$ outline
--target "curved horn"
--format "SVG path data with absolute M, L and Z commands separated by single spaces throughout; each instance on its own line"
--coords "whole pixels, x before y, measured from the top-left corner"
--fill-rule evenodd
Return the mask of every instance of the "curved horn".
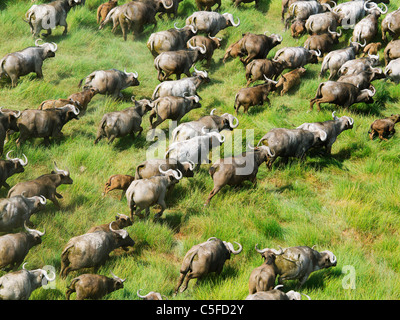
M 339 119 L 335 114 L 336 111 L 334 111 L 333 110 L 332 115 L 333 120 L 339 120 Z
M 56 52 L 58 48 L 57 44 L 53 42 L 51 44 L 52 48 L 51 51 Z
M 29 270 L 25 269 L 25 265 L 28 263 L 26 261 L 22 266 L 23 271 L 24 270 L 28 270 L 27 271 Z
M 42 46 L 44 45 L 39 45 L 39 41 L 44 41 L 40 38 L 35 41 L 35 46 Z
M 354 123 L 354 119 L 350 117 L 346 116 L 346 117 L 348 120 L 350 125 L 353 125 Z
M 218 240 L 218 238 L 216 237 L 211 237 L 207 239 L 207 243 L 209 241 Z
M 195 165 L 193 161 L 189 160 L 185 161 L 181 163 L 184 164 L 188 163 L 189 164 L 189 168 L 192 172 L 194 169 Z
M 9 154 L 14 150 L 11 150 L 7 152 L 6 156 L 6 160 L 12 160 L 9 156 Z
M 122 279 L 117 276 L 110 270 L 110 273 L 114 279 L 121 280 L 119 281 L 123 282 L 127 279 Z
M 376 8 L 378 9 L 381 14 L 386 14 L 388 10 L 388 9 L 385 3 L 381 3 L 384 7 L 383 11 L 381 8 L 379 8 L 378 4 Z
M 173 7 L 174 4 L 172 0 L 171 2 L 171 5 L 169 6 L 167 6 L 166 1 L 167 0 L 161 0 L 162 3 L 165 9 L 169 9 Z
M 266 81 L 271 82 L 275 84 L 279 83 L 277 82 L 279 81 L 273 81 L 275 80 L 270 79 L 267 77 L 266 76 L 264 73 L 263 75 Z
M 54 281 L 56 277 L 56 275 L 53 271 L 53 276 L 54 277 L 50 278 L 45 270 L 41 269 L 41 271 L 43 275 L 46 279 L 48 282 Z
M 68 172 L 64 170 L 60 170 L 57 166 L 55 161 L 54 160 L 54 165 L 56 172 L 57 172 L 64 175 L 68 175 Z
M 39 198 L 40 203 L 43 205 L 45 205 L 47 203 L 47 199 L 42 195 L 40 195 Z
M 26 224 L 26 221 L 24 221 L 24 227 L 26 230 L 27 231 L 30 233 L 36 233 L 40 236 L 42 236 L 45 234 L 45 230 L 44 232 L 41 232 L 37 230 L 28 228 Z
M 257 149 L 255 147 L 251 146 L 250 142 L 248 145 L 249 150 L 250 149 L 253 150 Z M 257 245 L 256 244 L 256 246 L 257 246 Z
M 233 243 L 228 242 L 227 244 L 230 251 L 232 253 L 236 255 L 240 253 L 242 250 L 243 249 L 241 244 L 237 242 L 233 242 L 236 243 L 239 247 L 239 249 L 238 250 L 234 250 L 234 248 L 232 244 Z
M 262 249 L 263 250 L 258 249 L 258 244 L 255 245 L 255 249 L 258 253 L 262 254 L 268 250 L 268 248 Z
M 20 163 L 22 166 L 26 166 L 28 164 L 28 160 L 25 154 L 23 154 L 23 155 L 25 159 L 25 161 L 21 160 L 23 159 L 18 159 Z
M 144 296 L 140 295 L 140 291 L 144 289 L 140 289 L 138 290 L 137 291 L 137 296 L 140 298 L 144 299 L 148 297 L 151 293 L 151 292 Z
M 112 228 L 112 223 L 114 222 L 110 222 L 109 226 L 109 230 L 119 235 L 123 239 L 124 239 L 128 236 L 128 232 L 127 231 L 123 229 L 115 230 Z
M 179 28 L 176 26 L 177 22 L 174 23 L 174 27 L 176 30 L 180 30 L 183 28 Z
M 215 108 L 211 110 L 210 115 L 212 115 L 210 116 L 215 115 L 213 114 L 216 109 L 217 108 Z
M 239 119 L 234 116 L 230 114 L 229 113 L 228 118 L 229 124 L 232 129 L 233 129 L 237 128 L 239 124 Z M 234 122 L 235 120 L 235 124 Z
M 311 300 L 311 298 L 307 295 L 303 293 L 299 293 L 304 296 L 309 300 Z
M 178 169 L 176 170 L 174 170 L 172 171 L 174 176 L 176 180 L 178 180 L 182 179 L 183 175 L 181 171 Z

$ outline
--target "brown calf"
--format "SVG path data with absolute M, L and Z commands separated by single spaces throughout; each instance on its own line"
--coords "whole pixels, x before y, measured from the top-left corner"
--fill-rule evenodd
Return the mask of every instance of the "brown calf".
M 98 24 L 104 21 L 107 15 L 110 11 L 112 9 L 118 5 L 118 0 L 111 0 L 107 2 L 100 5 L 97 10 L 97 22 Z
M 127 175 L 115 174 L 117 175 L 112 175 L 105 184 L 104 191 L 102 195 L 104 196 L 109 192 L 116 189 L 122 190 L 121 198 L 121 201 L 124 196 L 126 191 L 130 185 L 135 179 L 133 176 Z
M 71 94 L 68 98 L 69 100 L 73 100 L 75 102 L 79 103 L 78 107 L 80 111 L 80 113 L 82 113 L 86 112 L 88 104 L 92 99 L 98 92 L 98 89 L 93 88 L 89 88 L 77 93 Z
M 306 72 L 306 69 L 302 67 L 296 69 L 281 76 L 275 86 L 276 88 L 281 87 L 282 87 L 280 94 L 282 96 L 288 92 L 292 87 L 299 84 L 301 76 Z
M 239 57 L 243 57 L 245 54 L 242 50 L 241 44 L 240 42 L 242 39 L 239 40 L 230 45 L 226 51 L 222 61 L 224 64 L 228 58 L 235 58 L 239 56 Z
M 69 104 L 76 106 L 79 110 L 80 106 L 79 102 L 74 101 L 69 99 L 58 99 L 56 100 L 47 100 L 42 102 L 38 108 L 39 110 L 43 110 L 50 109 L 59 108 Z
M 369 133 L 369 136 L 371 140 L 373 139 L 375 134 L 378 134 L 379 138 L 383 140 L 387 141 L 387 136 L 392 135 L 397 131 L 394 128 L 396 123 L 400 121 L 400 114 L 393 115 L 393 114 L 389 117 L 387 117 L 383 119 L 379 119 L 374 121 L 371 125 Z
M 302 35 L 306 33 L 305 22 L 304 20 L 303 20 L 298 19 L 294 20 L 291 26 L 291 34 L 293 38 L 298 38 Z
M 382 43 L 378 42 L 374 43 L 370 43 L 365 46 L 363 50 L 363 56 L 372 55 L 377 55 L 379 50 L 381 49 L 382 45 Z

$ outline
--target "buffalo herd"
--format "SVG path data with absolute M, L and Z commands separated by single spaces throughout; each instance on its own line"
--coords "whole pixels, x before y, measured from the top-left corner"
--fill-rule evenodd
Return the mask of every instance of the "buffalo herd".
M 118 137 L 141 135 L 143 118 L 149 111 L 150 131 L 168 119 L 180 124 L 171 132 L 172 138 L 163 158 L 144 160 L 132 175 L 113 174 L 104 185 L 103 197 L 113 190 L 122 190 L 121 200 L 126 195 L 130 215 L 118 214 L 113 221 L 92 228 L 83 234 L 74 236 L 60 249 L 61 263 L 60 277 L 64 279 L 72 272 L 86 268 L 94 268 L 94 273 L 84 273 L 72 279 L 66 290 L 66 299 L 76 292 L 76 299 L 99 299 L 116 290 L 123 288 L 125 282 L 110 270 L 111 277 L 95 274 L 115 249 L 133 247 L 135 242 L 125 229 L 137 219 L 148 217 L 151 208 L 157 205 L 162 209 L 154 215 L 154 222 L 158 221 L 167 207 L 166 200 L 174 186 L 184 178 L 193 178 L 202 164 L 211 164 L 208 170 L 214 185 L 204 204 L 209 207 L 211 199 L 226 185 L 239 186 L 247 179 L 256 185 L 258 169 L 264 162 L 270 170 L 278 156 L 286 163 L 292 157 L 303 159 L 311 148 L 324 149 L 326 157 L 330 155 L 332 146 L 342 132 L 353 128 L 355 120 L 348 116 L 332 114 L 332 119 L 322 122 L 304 123 L 296 128 L 275 128 L 265 133 L 256 145 L 248 145 L 245 152 L 211 162 L 209 152 L 225 142 L 224 130 L 232 131 L 239 126 L 239 108 L 247 113 L 250 107 L 270 103 L 268 96 L 275 91 L 284 96 L 299 84 L 307 72 L 306 65 L 321 63 L 320 78 L 330 75 L 328 80 L 320 83 L 314 98 L 310 97 L 310 113 L 315 103 L 319 111 L 323 103 L 348 108 L 357 103 L 372 103 L 377 91 L 371 82 L 381 79 L 400 82 L 400 9 L 389 13 L 386 1 L 359 0 L 342 2 L 309 0 L 282 0 L 282 29 L 290 29 L 290 34 L 296 38 L 308 33 L 304 46 L 286 47 L 281 34 L 255 34 L 246 30 L 240 39 L 228 45 L 221 63 L 226 64 L 231 59 L 240 58 L 247 83 L 231 100 L 237 116 L 227 113 L 217 115 L 216 109 L 194 121 L 179 123 L 191 110 L 202 107 L 198 89 L 211 81 L 209 71 L 195 68 L 196 62 L 205 60 L 208 69 L 212 61 L 213 52 L 221 47 L 221 39 L 216 36 L 221 30 L 240 26 L 240 14 L 220 13 L 221 0 L 195 0 L 197 11 L 187 17 L 184 26 L 151 33 L 148 37 L 147 47 L 153 58 L 159 81 L 150 98 L 139 100 L 132 97 L 133 107 L 106 113 L 99 122 L 95 144 L 105 137 L 110 144 Z M 59 210 L 62 196 L 56 189 L 63 184 L 73 184 L 69 168 L 60 169 L 55 162 L 53 171 L 28 181 L 22 181 L 11 187 L 6 182 L 8 178 L 25 171 L 29 159 L 13 158 L 11 149 L 0 163 L 0 184 L 9 190 L 6 198 L 0 200 L 0 267 L 8 272 L 0 278 L 0 299 L 29 299 L 31 293 L 46 281 L 54 281 L 56 277 L 44 269 L 27 270 L 25 264 L 18 270 L 31 248 L 40 244 L 46 232 L 33 229 L 30 216 L 46 207 L 49 199 Z M 79 86 L 82 90 L 63 99 L 43 101 L 37 109 L 15 110 L 0 108 L 0 153 L 9 136 L 19 132 L 16 148 L 33 138 L 43 138 L 46 146 L 51 144 L 50 138 L 61 136 L 64 125 L 84 115 L 94 95 L 109 95 L 117 101 L 125 98 L 121 91 L 140 84 L 137 71 L 110 69 L 95 70 L 80 81 Z M 249 294 L 246 300 L 301 300 L 301 294 L 292 290 L 284 292 L 283 283 L 288 280 L 298 280 L 298 289 L 304 284 L 313 271 L 337 266 L 337 258 L 330 250 L 318 251 L 313 247 L 301 246 L 260 249 L 256 243 L 254 249 L 265 261 L 249 274 Z M 10 78 L 12 88 L 16 87 L 20 78 L 32 72 L 39 78 L 45 77 L 46 58 L 56 58 L 58 46 L 53 42 L 45 42 L 38 37 L 48 37 L 59 26 L 63 27 L 63 37 L 68 33 L 67 17 L 70 10 L 85 5 L 85 0 L 57 0 L 43 4 L 33 4 L 24 17 L 34 39 L 34 46 L 5 55 L 0 61 L 0 77 Z M 145 25 L 157 26 L 157 16 L 176 17 L 181 0 L 136 0 L 121 4 L 116 0 L 111 0 L 102 4 L 93 13 L 99 26 L 99 33 L 106 32 L 106 25 L 112 22 L 112 33 L 121 28 L 124 41 L 131 31 L 135 39 L 144 32 Z M 221 274 L 226 260 L 244 251 L 243 245 L 213 237 L 192 247 L 184 257 L 174 294 L 185 291 L 190 280 L 212 273 Z M 395 134 L 395 124 L 400 121 L 400 115 L 391 115 L 373 122 L 368 133 L 371 140 L 376 136 L 385 141 Z M 154 291 L 141 296 L 139 289 L 136 294 L 140 299 L 161 300 L 163 295 Z M 254 2 L 258 10 L 261 1 L 235 0 L 231 6 Z M 379 68 L 379 51 L 384 48 L 385 70 Z M 348 45 L 340 40 L 346 32 L 351 37 Z M 382 42 L 374 43 L 380 28 L 382 32 Z M 267 58 L 268 53 L 277 46 L 281 46 L 271 58 Z M 385 14 L 380 27 L 377 21 Z M 388 44 L 387 33 L 392 39 Z

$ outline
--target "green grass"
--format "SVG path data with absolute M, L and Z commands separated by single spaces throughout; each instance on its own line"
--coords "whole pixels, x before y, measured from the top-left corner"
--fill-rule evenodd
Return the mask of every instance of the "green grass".
M 313 299 L 400 299 L 399 199 L 400 155 L 399 135 L 386 142 L 370 141 L 367 134 L 370 125 L 376 118 L 400 112 L 398 104 L 399 88 L 393 82 L 374 81 L 377 92 L 374 105 L 356 104 L 347 111 L 340 109 L 335 114 L 352 116 L 355 121 L 354 128 L 341 134 L 333 146 L 331 158 L 311 152 L 302 163 L 294 158 L 285 166 L 278 159 L 270 172 L 264 165 L 259 169 L 257 187 L 247 183 L 241 188 L 226 187 L 214 197 L 208 209 L 202 206 L 213 186 L 206 164 L 193 179 L 183 179 L 167 198 L 168 207 L 160 221 L 155 223 L 151 219 L 137 220 L 127 230 L 136 243 L 129 252 L 115 251 L 105 265 L 98 270 L 100 274 L 109 275 L 110 270 L 126 280 L 124 289 L 108 295 L 105 299 L 137 299 L 136 290 L 161 292 L 170 299 L 244 299 L 248 292 L 248 279 L 251 271 L 263 262 L 253 247 L 257 242 L 261 247 L 316 246 L 318 250 L 332 250 L 337 257 L 338 266 L 313 273 L 301 290 Z M 103 185 L 111 174 L 134 174 L 135 167 L 146 158 L 147 148 L 153 143 L 145 138 L 149 127 L 148 114 L 143 118 L 144 134 L 133 141 L 129 137 L 118 139 L 110 146 L 104 141 L 94 146 L 97 127 L 104 113 L 129 107 L 130 102 L 117 102 L 106 96 L 96 95 L 89 105 L 87 113 L 78 120 L 68 123 L 63 129 L 64 137 L 45 147 L 41 139 L 31 140 L 16 150 L 17 133 L 5 146 L 5 151 L 17 150 L 16 154 L 26 153 L 29 162 L 25 172 L 12 177 L 7 181 L 11 186 L 51 171 L 55 160 L 60 168 L 70 168 L 73 185 L 60 186 L 62 208 L 58 211 L 52 203 L 31 218 L 37 229 L 46 231 L 42 244 L 32 248 L 25 260 L 28 269 L 52 265 L 59 273 L 61 251 L 70 238 L 81 234 L 93 226 L 111 221 L 117 213 L 129 213 L 126 198 L 119 202 L 119 191 L 102 198 Z M 158 82 L 152 56 L 145 45 L 153 26 L 146 27 L 142 36 L 133 41 L 131 34 L 125 43 L 119 30 L 114 36 L 109 25 L 99 32 L 96 22 L 96 9 L 102 0 L 86 0 L 86 6 L 74 9 L 68 14 L 69 33 L 62 37 L 62 28 L 56 28 L 48 40 L 58 43 L 56 57 L 45 61 L 43 68 L 44 79 L 38 79 L 32 74 L 21 78 L 17 87 L 12 89 L 7 79 L 0 81 L 0 106 L 22 110 L 27 108 L 36 109 L 43 100 L 65 98 L 78 90 L 79 81 L 94 70 L 112 68 L 138 72 L 141 85 L 122 91 L 128 100 L 133 93 L 137 99 L 150 98 Z M 202 99 L 202 108 L 191 111 L 183 121 L 194 120 L 216 108 L 216 113 L 233 112 L 234 95 L 246 84 L 244 68 L 239 60 L 230 60 L 224 65 L 220 62 L 228 45 L 240 38 L 243 32 L 262 33 L 266 30 L 283 35 L 283 43 L 269 52 L 269 58 L 283 46 L 301 46 L 307 38 L 293 39 L 280 21 L 280 1 L 266 1 L 258 11 L 250 4 L 234 9 L 230 1 L 224 2 L 220 12 L 231 12 L 242 21 L 238 28 L 229 27 L 218 34 L 223 40 L 221 49 L 216 51 L 209 72 L 211 82 L 199 90 Z M 244 139 L 246 129 L 254 129 L 254 143 L 273 127 L 294 128 L 305 122 L 330 120 L 334 106 L 323 105 L 321 112 L 308 112 L 310 99 L 314 97 L 319 83 L 328 78 L 318 79 L 321 62 L 317 65 L 308 65 L 306 74 L 301 84 L 282 97 L 274 93 L 270 95 L 271 106 L 252 107 L 247 115 L 238 115 Z M 227 261 L 221 276 L 211 275 L 196 284 L 196 280 L 191 281 L 185 293 L 172 297 L 182 259 L 189 248 L 213 236 L 232 242 L 237 241 L 243 245 L 243 252 Z M 22 17 L 31 5 L 31 1 L 7 0 L 0 4 L 0 56 L 31 46 L 34 42 Z M 87 270 L 71 273 L 64 281 L 57 276 L 54 290 L 37 289 L 30 299 L 64 299 L 66 287 L 72 278 Z M 180 27 L 195 8 L 191 0 L 183 0 L 176 21 Z M 344 289 L 346 266 L 354 267 L 356 275 L 356 289 Z M 167 19 L 158 23 L 157 31 L 172 28 L 175 21 Z M 396 0 L 389 5 L 389 11 L 396 10 L 400 2 Z M 284 290 L 294 289 L 296 283 L 289 281 Z M 6 197 L 8 191 L 2 188 L 0 197 Z M 343 39 L 337 47 L 343 47 L 347 42 Z M 160 129 L 168 129 L 168 123 L 164 123 Z M 345 39 L 349 38 L 351 30 L 347 30 Z M 233 151 L 228 147 L 225 154 Z

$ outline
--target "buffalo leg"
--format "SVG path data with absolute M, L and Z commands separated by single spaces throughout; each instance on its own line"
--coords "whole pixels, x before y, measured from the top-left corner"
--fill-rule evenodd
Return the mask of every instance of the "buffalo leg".
M 176 295 L 185 278 L 186 274 L 187 273 L 181 273 L 181 274 L 178 280 L 178 283 L 175 288 L 174 292 Z
M 210 193 L 204 205 L 205 206 L 209 205 L 209 204 L 211 200 L 216 194 L 217 193 L 221 190 L 222 186 L 214 186 L 214 187 Z
M 57 197 L 53 197 L 48 199 L 51 200 L 57 208 L 58 209 L 62 208 L 61 207 L 57 199 L 55 198 Z

